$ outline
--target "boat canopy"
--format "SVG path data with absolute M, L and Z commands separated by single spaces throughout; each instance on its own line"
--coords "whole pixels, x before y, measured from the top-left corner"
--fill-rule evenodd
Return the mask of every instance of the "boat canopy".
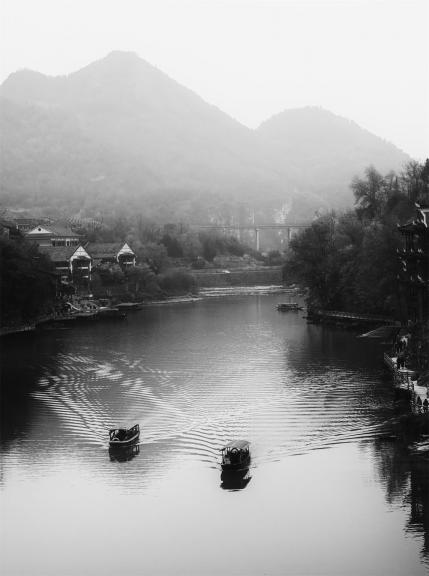
M 122 432 L 135 432 L 139 431 L 139 424 L 136 424 L 130 428 L 122 427 L 118 427 L 109 429 L 109 433 Z
M 240 450 L 244 450 L 250 446 L 250 443 L 246 440 L 236 440 L 231 442 L 225 446 L 220 450 L 225 451 L 229 451 L 233 449 Z

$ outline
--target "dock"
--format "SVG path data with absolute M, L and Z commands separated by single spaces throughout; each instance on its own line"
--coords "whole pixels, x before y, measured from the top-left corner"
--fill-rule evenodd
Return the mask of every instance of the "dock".
M 427 412 L 428 410 L 427 403 L 425 408 L 424 404 L 425 400 L 429 402 L 428 386 L 418 386 L 416 373 L 406 367 L 402 368 L 397 368 L 397 357 L 384 353 L 384 363 L 393 375 L 395 388 L 409 394 L 412 401 L 413 407 L 417 413 L 422 411 Z
M 319 309 L 308 311 L 307 320 L 318 323 L 341 324 L 348 325 L 377 324 L 382 325 L 384 324 L 393 325 L 393 319 L 389 317 L 364 314 L 331 310 L 324 310 Z

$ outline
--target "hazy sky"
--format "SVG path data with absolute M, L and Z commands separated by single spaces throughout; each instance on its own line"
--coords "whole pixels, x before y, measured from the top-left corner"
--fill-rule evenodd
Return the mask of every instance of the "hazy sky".
M 133 51 L 210 102 L 248 126 L 255 127 L 270 116 L 287 108 L 311 105 L 320 106 L 356 121 L 361 126 L 392 142 L 417 159 L 429 156 L 429 0 L 181 0 L 0 0 L 0 81 L 19 68 L 29 68 L 53 75 L 70 73 L 116 49 Z

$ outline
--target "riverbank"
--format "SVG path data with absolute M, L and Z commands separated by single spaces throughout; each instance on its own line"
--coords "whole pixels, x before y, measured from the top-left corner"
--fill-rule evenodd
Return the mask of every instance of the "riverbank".
M 266 295 L 279 293 L 296 294 L 297 289 L 277 284 L 272 285 L 238 286 L 229 286 L 208 288 L 202 288 L 196 293 L 187 294 L 182 296 L 166 296 L 161 299 L 148 298 L 137 302 L 122 302 L 117 304 L 109 303 L 112 308 L 119 307 L 125 313 L 132 313 L 140 309 L 155 306 L 195 303 L 206 298 L 217 298 L 237 296 Z M 70 325 L 75 322 L 90 321 L 105 321 L 107 317 L 98 315 L 98 310 L 101 305 L 98 300 L 87 297 L 73 299 L 70 313 L 56 313 L 45 315 L 35 319 L 30 323 L 0 328 L 0 337 L 10 335 L 37 331 L 37 329 L 50 328 L 66 323 Z

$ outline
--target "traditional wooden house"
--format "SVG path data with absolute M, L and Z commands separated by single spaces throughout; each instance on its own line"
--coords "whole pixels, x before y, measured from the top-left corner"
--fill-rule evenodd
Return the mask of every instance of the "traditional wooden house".
M 136 261 L 136 255 L 127 243 L 89 243 L 84 247 L 93 260 L 93 265 L 96 266 L 102 264 L 119 264 L 124 269 L 135 265 Z
M 36 243 L 40 246 L 47 246 L 62 247 L 79 246 L 81 243 L 81 236 L 73 232 L 71 228 L 66 226 L 50 225 L 45 226 L 45 225 L 40 224 L 25 233 L 27 239 Z
M 403 322 L 416 323 L 427 326 L 429 322 L 429 206 L 416 205 L 416 217 L 398 228 L 404 240 L 403 247 L 398 252 L 400 263 L 400 270 L 398 276 L 400 287 L 401 303 Z
M 81 246 L 40 246 L 39 251 L 48 256 L 54 263 L 57 275 L 60 277 L 61 282 L 66 283 L 72 283 L 77 286 L 89 287 L 91 277 L 92 261 L 90 256 L 86 250 Z
M 51 218 L 45 217 L 38 218 L 30 217 L 26 218 L 18 217 L 13 218 L 13 219 L 18 229 L 21 233 L 26 233 L 35 228 L 39 226 L 50 226 L 54 224 L 54 222 Z

